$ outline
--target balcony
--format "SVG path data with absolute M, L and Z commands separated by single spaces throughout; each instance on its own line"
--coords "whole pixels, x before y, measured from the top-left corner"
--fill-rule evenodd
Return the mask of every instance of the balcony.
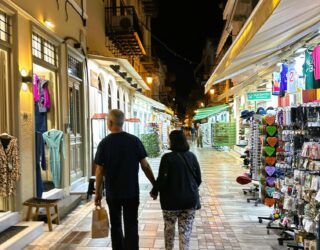
M 106 19 L 106 34 L 113 43 L 118 50 L 124 55 L 129 56 L 138 56 L 147 55 L 143 46 L 142 33 L 140 26 L 140 22 L 135 10 L 134 6 L 124 6 L 122 7 L 109 7 L 105 9 Z

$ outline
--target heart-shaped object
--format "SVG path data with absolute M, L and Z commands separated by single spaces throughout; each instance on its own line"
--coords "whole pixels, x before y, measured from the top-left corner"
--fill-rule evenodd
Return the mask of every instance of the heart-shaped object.
M 266 160 L 267 165 L 271 166 L 275 165 L 276 161 L 276 157 L 265 157 L 265 162 Z
M 275 200 L 272 198 L 265 198 L 264 200 L 264 204 L 270 207 L 272 207 L 274 204 Z
M 270 176 L 266 177 L 266 182 L 267 186 L 272 187 L 276 184 L 275 183 L 276 178 L 275 177 L 271 177 Z
M 271 176 L 275 173 L 276 169 L 274 166 L 266 166 L 265 169 L 266 173 L 270 176 Z
M 277 131 L 277 127 L 273 125 L 274 126 L 267 126 L 266 129 L 268 135 L 272 137 L 273 136 L 274 136 Z
M 268 146 L 264 147 L 264 150 L 268 156 L 272 156 L 275 152 L 275 148 L 273 147 Z
M 275 146 L 278 142 L 278 138 L 276 137 L 268 137 L 267 140 L 268 145 L 272 147 L 276 147 Z
M 273 197 L 273 193 L 277 190 L 273 187 L 266 187 L 265 192 L 266 190 L 266 192 L 269 197 Z
M 275 122 L 275 116 L 271 116 L 267 115 L 266 117 L 265 115 L 265 120 L 268 125 L 273 125 Z

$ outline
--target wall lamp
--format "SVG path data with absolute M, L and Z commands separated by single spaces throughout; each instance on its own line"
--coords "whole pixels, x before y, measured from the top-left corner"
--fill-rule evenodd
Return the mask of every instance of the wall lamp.
M 21 73 L 22 82 L 25 83 L 32 83 L 33 79 L 32 76 L 28 76 L 27 70 L 23 68 L 22 68 L 20 73 Z
M 32 76 L 28 76 L 27 70 L 23 68 L 22 68 L 20 72 L 21 74 L 21 78 L 22 82 L 21 89 L 25 92 L 27 92 L 29 89 L 28 83 L 32 83 L 33 79 Z

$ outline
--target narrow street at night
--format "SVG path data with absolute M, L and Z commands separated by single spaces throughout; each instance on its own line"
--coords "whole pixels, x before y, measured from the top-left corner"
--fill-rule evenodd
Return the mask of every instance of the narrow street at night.
M 234 179 L 245 170 L 241 168 L 241 161 L 239 155 L 234 152 L 219 152 L 209 148 L 198 149 L 194 147 L 193 151 L 198 157 L 202 170 L 203 182 L 200 188 L 202 207 L 197 213 L 191 239 L 191 249 L 231 249 L 238 250 L 252 249 L 257 250 L 286 249 L 277 244 L 277 237 L 271 230 L 270 235 L 267 234 L 266 223 L 259 224 L 257 216 L 268 216 L 273 211 L 260 204 L 257 208 L 253 203 L 247 203 L 246 198 L 242 191 L 242 187 Z M 94 206 L 92 201 L 82 205 L 65 219 L 61 225 L 55 227 L 53 232 L 46 232 L 29 246 L 26 250 L 55 249 L 77 249 L 81 250 L 90 249 L 111 249 L 110 237 L 103 239 L 91 239 L 91 216 Z M 141 196 L 140 202 L 139 221 L 140 250 L 164 249 L 163 228 L 163 221 L 159 201 L 154 201 L 148 196 L 151 186 L 142 173 L 140 180 Z M 160 158 L 150 159 L 153 170 L 157 174 Z M 177 232 L 176 234 L 175 249 L 178 249 Z

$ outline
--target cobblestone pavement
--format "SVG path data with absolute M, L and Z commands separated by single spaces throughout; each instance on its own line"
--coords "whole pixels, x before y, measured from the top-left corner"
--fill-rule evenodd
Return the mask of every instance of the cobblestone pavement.
M 242 191 L 242 187 L 235 182 L 236 175 L 245 171 L 241 168 L 241 161 L 238 154 L 231 152 L 219 152 L 209 148 L 198 149 L 192 148 L 193 152 L 197 155 L 202 169 L 203 181 L 200 189 L 202 205 L 202 209 L 197 212 L 191 240 L 191 249 L 231 249 L 235 250 L 246 249 L 259 250 L 284 249 L 286 248 L 278 246 L 277 237 L 272 231 L 268 236 L 266 228 L 266 222 L 259 224 L 256 216 L 269 216 L 271 210 L 262 205 L 255 206 L 251 203 L 247 203 L 246 198 Z M 111 249 L 110 237 L 103 239 L 90 239 L 91 213 L 94 204 L 90 202 L 81 205 L 63 221 L 61 225 L 55 227 L 53 232 L 47 232 L 28 247 L 27 250 L 42 249 L 77 249 L 81 250 L 90 249 Z M 159 201 L 154 201 L 149 198 L 149 192 L 152 186 L 141 172 L 140 177 L 141 199 L 139 214 L 139 224 L 140 246 L 140 250 L 164 249 L 162 212 L 160 208 Z M 151 164 L 155 174 L 157 174 L 160 158 L 148 160 Z M 179 249 L 177 240 L 175 244 L 175 249 Z

